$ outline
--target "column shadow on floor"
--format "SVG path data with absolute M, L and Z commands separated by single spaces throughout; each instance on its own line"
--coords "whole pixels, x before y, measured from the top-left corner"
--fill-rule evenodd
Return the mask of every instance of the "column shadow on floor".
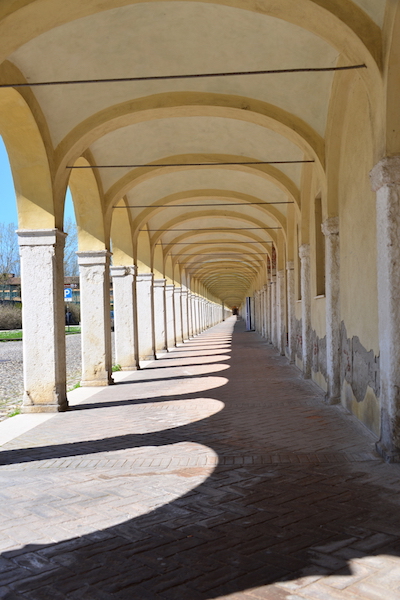
M 400 528 L 399 505 L 382 486 L 369 481 L 364 466 L 329 461 L 265 464 L 255 456 L 257 452 L 278 453 L 283 451 L 276 438 L 264 439 L 262 425 L 253 443 L 245 426 L 246 404 L 254 405 L 263 388 L 258 366 L 237 352 L 233 342 L 230 366 L 234 372 L 226 385 L 212 390 L 212 397 L 225 403 L 225 409 L 202 421 L 169 430 L 139 435 L 135 434 L 24 450 L 6 450 L 0 453 L 2 464 L 97 453 L 144 446 L 163 446 L 184 441 L 195 442 L 209 447 L 222 457 L 227 453 L 252 457 L 251 465 L 219 465 L 203 483 L 178 499 L 135 519 L 63 542 L 39 546 L 32 545 L 2 554 L 0 566 L 3 572 L 4 599 L 19 598 L 29 600 L 59 599 L 102 600 L 110 599 L 153 600 L 158 598 L 186 600 L 209 600 L 254 588 L 296 580 L 305 576 L 319 577 L 333 575 L 352 576 L 349 561 L 382 554 L 400 558 Z M 274 421 L 274 382 L 283 367 L 275 362 L 270 377 L 270 389 L 263 392 L 268 400 L 264 407 Z M 248 348 L 257 344 L 256 333 L 245 336 L 249 341 L 243 341 L 243 323 L 237 323 L 235 333 Z M 239 393 L 243 396 L 243 412 L 237 416 L 238 402 L 229 403 Z M 311 389 L 299 382 L 302 398 L 307 399 Z M 289 595 L 281 587 L 272 598 L 284 599 Z M 182 395 L 178 399 L 205 397 L 203 393 Z M 181 468 L 181 477 L 191 477 L 191 469 Z M 304 422 L 314 428 L 314 422 L 306 413 Z M 294 440 L 287 452 L 298 453 Z M 16 580 L 11 574 L 19 569 Z M 327 435 L 330 421 L 326 419 Z M 293 396 L 287 403 L 295 403 Z

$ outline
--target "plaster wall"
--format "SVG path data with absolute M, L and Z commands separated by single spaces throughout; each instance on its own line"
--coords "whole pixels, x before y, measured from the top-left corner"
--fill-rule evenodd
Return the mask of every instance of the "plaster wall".
M 370 361 L 360 357 L 379 356 L 377 278 L 376 224 L 375 195 L 370 188 L 368 175 L 375 162 L 374 153 L 375 142 L 371 126 L 373 121 L 368 96 L 360 77 L 356 75 L 348 97 L 347 110 L 344 121 L 339 172 L 338 198 L 339 206 L 341 317 L 346 332 L 345 338 L 350 344 L 345 343 L 342 335 L 342 370 L 347 373 L 346 377 L 342 376 L 342 403 L 373 431 L 379 431 L 379 403 L 377 399 L 378 389 L 367 388 L 368 383 L 367 374 Z M 347 346 L 353 347 L 354 340 L 363 351 L 357 354 L 360 359 L 355 360 L 353 351 L 348 351 Z M 363 394 L 359 393 L 362 382 Z

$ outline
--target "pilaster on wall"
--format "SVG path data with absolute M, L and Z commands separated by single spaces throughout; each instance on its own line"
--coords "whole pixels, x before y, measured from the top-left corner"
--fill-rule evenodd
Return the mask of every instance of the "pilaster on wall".
M 277 306 L 276 302 L 277 296 L 276 288 L 277 288 L 276 278 L 276 274 L 273 274 L 271 278 L 271 285 L 270 283 L 271 290 L 271 294 L 270 292 L 271 298 L 271 341 L 274 346 L 277 347 Z
M 136 282 L 136 275 L 137 267 L 133 265 L 129 266 L 115 266 L 111 267 L 111 274 L 113 285 L 114 315 L 114 328 L 115 358 L 116 364 L 120 365 L 122 370 L 135 370 L 139 368 L 137 321 Z
M 65 327 L 65 319 L 63 289 L 63 251 L 66 235 L 56 229 L 44 229 L 40 230 L 18 230 L 18 239 L 21 262 L 23 336 L 23 357 L 24 391 L 22 413 L 41 412 L 54 412 L 66 410 L 68 405 L 66 395 Z M 40 289 L 40 302 L 37 296 Z
M 301 262 L 301 297 L 302 319 L 302 350 L 303 374 L 305 378 L 311 378 L 312 356 L 311 318 L 311 300 L 310 267 L 310 244 L 302 244 L 299 248 L 299 255 Z
M 336 404 L 340 402 L 340 320 L 340 258 L 339 235 L 339 217 L 330 217 L 320 226 L 325 237 L 325 266 L 326 322 L 326 343 L 327 361 L 328 389 L 326 397 L 329 404 Z
M 277 274 L 277 335 L 278 349 L 281 355 L 285 355 L 286 341 L 286 310 L 285 299 L 286 301 L 285 292 L 285 270 L 279 270 Z
M 371 187 L 376 193 L 377 237 L 378 306 L 379 320 L 379 327 L 381 400 L 381 436 L 376 448 L 388 462 L 400 462 L 400 304 L 399 300 L 400 288 L 400 246 L 398 233 L 400 229 L 400 156 L 382 159 L 371 172 Z
M 263 287 L 263 337 L 267 339 L 268 339 L 268 290 L 269 286 L 270 285 L 266 284 Z
M 295 363 L 296 345 L 296 328 L 295 305 L 295 284 L 294 265 L 294 261 L 289 261 L 286 263 L 287 283 L 287 297 L 288 319 L 288 356 L 290 363 Z
M 100 251 L 77 252 L 80 276 L 81 323 L 82 331 L 81 337 L 82 349 L 82 373 L 81 386 L 103 386 L 112 383 L 111 325 L 110 314 L 110 252 L 104 250 Z

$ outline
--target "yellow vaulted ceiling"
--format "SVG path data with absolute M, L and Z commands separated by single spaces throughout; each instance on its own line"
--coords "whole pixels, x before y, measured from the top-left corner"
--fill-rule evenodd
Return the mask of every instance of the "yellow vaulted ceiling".
M 303 164 L 203 166 L 215 162 L 314 160 L 312 167 L 323 182 L 325 165 L 325 136 L 335 73 L 322 72 L 58 86 L 30 88 L 53 161 L 54 180 L 62 190 L 70 172 L 66 168 L 84 154 L 92 165 L 154 165 L 151 169 L 136 167 L 97 170 L 105 219 L 111 220 L 114 210 L 123 210 L 132 225 L 132 238 L 136 240 L 139 230 L 148 229 L 151 245 L 161 244 L 163 253 L 184 268 L 187 275 L 201 282 L 214 295 L 232 306 L 241 302 L 257 277 L 263 276 L 274 241 L 286 239 L 288 211 L 300 212 Z M 0 54 L 3 65 L 27 82 L 94 79 L 275 69 L 312 68 L 365 63 L 371 72 L 379 71 L 381 57 L 380 34 L 385 8 L 384 0 L 258 0 L 182 1 L 62 0 L 27 0 L 0 7 Z M 123 196 L 131 209 L 113 209 Z M 156 166 L 165 163 L 176 165 L 166 169 Z

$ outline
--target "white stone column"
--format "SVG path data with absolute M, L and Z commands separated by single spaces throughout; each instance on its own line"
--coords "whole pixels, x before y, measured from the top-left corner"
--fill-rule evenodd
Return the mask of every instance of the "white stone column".
M 198 305 L 199 325 L 199 333 L 202 333 L 204 330 L 204 321 L 203 316 L 204 318 L 203 310 L 204 306 L 203 299 L 204 298 L 200 297 L 198 299 Z
M 181 297 L 182 287 L 175 287 L 174 292 L 175 321 L 175 333 L 176 343 L 182 343 L 183 339 L 182 322 L 182 312 Z
M 165 296 L 166 318 L 167 348 L 173 348 L 176 346 L 175 329 L 175 320 L 174 297 L 174 284 L 168 284 L 165 288 Z
M 82 364 L 82 373 L 81 386 L 104 386 L 113 382 L 111 377 L 112 371 L 110 302 L 110 252 L 104 250 L 100 251 L 77 252 L 80 275 L 80 289 Z
M 193 336 L 193 324 L 192 303 L 192 295 L 190 291 L 188 291 L 188 297 L 187 301 L 188 309 L 188 334 L 190 340 Z
M 285 355 L 286 343 L 287 343 L 286 324 L 286 305 L 285 282 L 285 271 L 282 269 L 277 272 L 277 310 L 278 338 L 278 348 L 281 355 Z
M 302 319 L 302 350 L 303 374 L 305 378 L 311 378 L 312 354 L 311 323 L 311 298 L 310 275 L 310 244 L 302 244 L 299 248 L 299 254 L 301 262 L 301 297 Z
M 44 229 L 40 230 L 18 230 L 19 249 L 21 260 L 21 281 L 23 336 L 23 365 L 24 391 L 22 413 L 41 412 L 56 412 L 66 410 L 68 406 L 66 394 L 65 327 L 65 321 L 63 273 L 63 253 L 65 234 L 55 229 Z
M 154 321 L 155 343 L 155 351 L 160 352 L 165 351 L 167 347 L 166 318 L 165 301 L 166 283 L 166 279 L 158 279 L 153 281 L 154 305 Z
M 139 369 L 136 303 L 136 266 L 132 265 L 130 266 L 112 266 L 110 271 L 113 285 L 114 313 L 114 330 L 115 362 L 120 366 L 123 371 L 129 371 Z
M 340 258 L 339 235 L 339 217 L 330 217 L 320 226 L 325 237 L 325 273 L 326 317 L 326 349 L 327 361 L 328 389 L 326 397 L 327 402 L 331 404 L 336 404 L 340 402 L 341 391 L 340 388 L 340 320 Z
M 182 337 L 183 341 L 187 341 L 189 338 L 189 325 L 188 302 L 188 291 L 183 289 L 182 288 L 181 295 L 181 300 L 182 322 Z
M 156 358 L 155 349 L 154 324 L 154 309 L 153 286 L 154 277 L 152 273 L 139 273 L 136 278 L 137 300 L 138 336 L 139 360 L 153 360 Z
M 286 265 L 287 279 L 287 291 L 288 313 L 288 351 L 290 363 L 295 363 L 296 343 L 296 328 L 295 305 L 295 284 L 294 265 L 294 261 L 288 261 Z
M 380 369 L 381 434 L 380 439 L 377 445 L 377 449 L 388 462 L 400 462 L 400 240 L 399 236 L 400 226 L 400 156 L 382 159 L 371 172 L 371 185 L 376 194 L 377 238 L 378 307 L 379 321 Z
M 194 317 L 195 335 L 197 335 L 200 333 L 199 312 L 199 298 L 196 294 L 194 297 L 193 311 L 194 309 Z

